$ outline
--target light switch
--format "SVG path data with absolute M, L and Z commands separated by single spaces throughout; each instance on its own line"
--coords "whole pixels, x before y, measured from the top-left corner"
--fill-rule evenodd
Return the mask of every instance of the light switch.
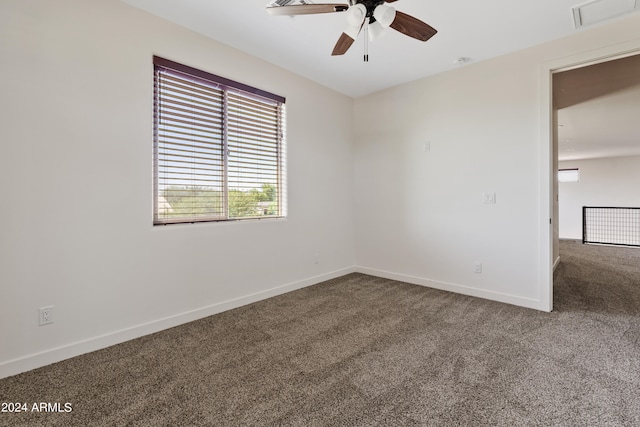
M 474 269 L 474 273 L 482 273 L 482 263 L 478 262 L 474 262 L 473 265 Z
M 495 204 L 496 202 L 496 193 L 494 192 L 490 192 L 488 193 L 483 193 L 482 196 L 482 200 L 484 204 Z

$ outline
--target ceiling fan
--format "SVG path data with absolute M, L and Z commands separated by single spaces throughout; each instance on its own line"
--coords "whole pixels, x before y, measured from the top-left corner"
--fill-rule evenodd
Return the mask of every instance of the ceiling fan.
M 374 40 L 384 34 L 385 28 L 389 27 L 406 35 L 421 41 L 427 41 L 437 33 L 435 29 L 418 19 L 396 10 L 384 3 L 392 3 L 398 0 L 348 0 L 350 4 L 338 3 L 323 3 L 314 4 L 307 0 L 298 0 L 300 4 L 292 4 L 296 0 L 276 0 L 266 7 L 270 15 L 285 15 L 289 16 L 339 12 L 346 12 L 347 26 L 339 38 L 333 50 L 332 55 L 344 55 L 354 42 L 361 30 L 365 30 L 365 61 L 368 61 L 367 46 L 367 40 Z

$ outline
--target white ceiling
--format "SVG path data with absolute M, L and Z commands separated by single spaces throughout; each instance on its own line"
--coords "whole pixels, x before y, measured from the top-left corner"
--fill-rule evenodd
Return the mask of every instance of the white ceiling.
M 634 88 L 622 92 L 611 94 L 573 106 L 564 110 L 559 111 L 559 121 L 564 125 L 559 130 L 559 138 L 558 155 L 560 161 L 599 158 L 605 157 L 640 156 L 640 124 L 638 120 L 640 116 L 640 84 Z
M 121 0 L 127 3 L 189 28 L 214 39 L 289 70 L 349 96 L 357 97 L 454 68 L 453 62 L 460 57 L 470 58 L 471 62 L 487 59 L 582 31 L 574 29 L 571 7 L 584 2 L 580 0 L 430 0 L 399 0 L 391 5 L 397 9 L 426 22 L 440 32 L 425 44 L 390 29 L 384 37 L 369 44 L 369 62 L 364 64 L 362 35 L 344 56 L 331 57 L 331 52 L 345 25 L 345 13 L 337 13 L 297 16 L 271 16 L 266 11 L 267 0 Z M 334 0 L 315 0 L 316 4 Z M 346 5 L 346 0 L 335 0 Z

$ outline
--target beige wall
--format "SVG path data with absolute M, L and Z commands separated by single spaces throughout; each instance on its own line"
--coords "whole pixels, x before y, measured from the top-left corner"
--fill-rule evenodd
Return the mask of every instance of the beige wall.
M 0 377 L 167 327 L 351 271 L 354 261 L 353 216 L 352 100 L 284 70 L 114 0 L 3 0 L 0 4 L 0 78 L 4 84 L 0 101 L 0 179 L 3 187 L 0 210 Z M 155 54 L 287 97 L 289 219 L 152 227 L 152 58 Z M 54 305 L 55 324 L 38 327 L 38 307 Z M 319 253 L 319 264 L 314 264 L 314 254 Z
M 553 227 L 548 222 L 554 211 L 550 136 L 540 124 L 550 119 L 550 95 L 543 92 L 549 85 L 549 76 L 542 72 L 552 63 L 568 65 L 578 60 L 576 54 L 589 59 L 589 53 L 640 38 L 640 15 L 579 32 L 574 36 L 409 83 L 358 99 L 355 106 L 356 152 L 356 263 L 360 269 L 379 275 L 544 310 L 550 309 L 550 264 L 553 254 Z M 481 199 L 484 192 L 496 193 L 497 204 L 482 204 Z M 482 274 L 474 273 L 474 262 L 483 263 Z M 425 142 L 430 142 L 431 151 L 424 151 Z
M 623 157 L 577 160 L 560 162 L 559 167 L 563 169 L 571 169 L 578 168 L 580 172 L 580 180 L 576 183 L 560 183 L 560 237 L 568 239 L 582 239 L 582 206 L 640 207 L 640 156 L 631 156 Z

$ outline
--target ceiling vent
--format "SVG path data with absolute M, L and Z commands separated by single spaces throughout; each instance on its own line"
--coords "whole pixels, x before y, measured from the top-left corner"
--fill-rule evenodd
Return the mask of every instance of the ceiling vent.
M 604 21 L 625 14 L 640 10 L 640 0 L 595 0 L 576 6 L 572 8 L 574 23 L 576 29 Z

